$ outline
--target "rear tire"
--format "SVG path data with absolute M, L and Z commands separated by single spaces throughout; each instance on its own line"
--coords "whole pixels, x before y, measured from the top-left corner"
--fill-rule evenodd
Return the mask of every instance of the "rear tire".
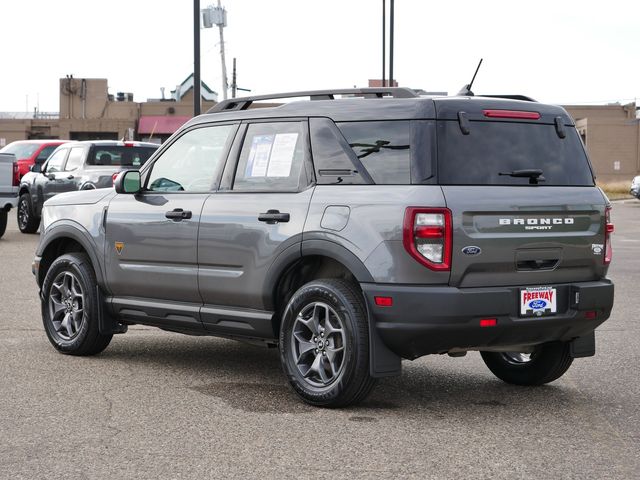
M 70 253 L 61 256 L 54 261 L 46 274 L 42 287 L 42 317 L 45 331 L 50 342 L 60 353 L 82 356 L 94 355 L 103 351 L 110 344 L 113 334 L 104 335 L 99 332 L 99 316 L 102 306 L 98 302 L 96 276 L 87 255 L 79 253 Z
M 19 229 L 23 233 L 33 233 L 37 232 L 39 226 L 40 220 L 35 214 L 30 195 L 27 193 L 23 193 L 19 199 L 17 211 L 17 221 Z
M 377 381 L 369 373 L 369 332 L 367 316 L 361 293 L 351 284 L 342 280 L 328 279 L 309 282 L 294 293 L 284 312 L 280 335 L 280 356 L 283 369 L 296 393 L 306 402 L 314 406 L 329 407 L 342 407 L 360 402 L 369 394 Z
M 0 210 L 0 238 L 3 236 L 6 230 L 8 213 L 6 210 Z
M 570 347 L 568 342 L 553 342 L 538 346 L 534 352 L 529 355 L 516 352 L 480 352 L 484 362 L 494 375 L 507 383 L 526 386 L 535 386 L 552 382 L 561 377 L 571 366 L 573 359 L 570 354 Z

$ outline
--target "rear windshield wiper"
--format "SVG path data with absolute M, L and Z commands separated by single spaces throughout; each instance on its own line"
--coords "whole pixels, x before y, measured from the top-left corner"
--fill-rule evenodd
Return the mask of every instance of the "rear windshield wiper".
M 546 180 L 542 175 L 543 171 L 539 169 L 523 169 L 521 170 L 516 170 L 509 172 L 499 172 L 499 176 L 508 176 L 522 178 L 529 177 L 529 184 L 537 184 Z

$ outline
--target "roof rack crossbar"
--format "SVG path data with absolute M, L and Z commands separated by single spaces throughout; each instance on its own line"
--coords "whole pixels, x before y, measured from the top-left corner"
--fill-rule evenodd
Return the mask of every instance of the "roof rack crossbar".
M 224 100 L 210 108 L 206 113 L 214 113 L 226 111 L 245 110 L 249 108 L 251 104 L 258 101 L 284 99 L 287 98 L 308 97 L 312 100 L 333 100 L 336 95 L 348 95 L 361 96 L 367 98 L 382 98 L 386 96 L 397 98 L 416 98 L 420 95 L 410 88 L 400 87 L 384 87 L 382 88 L 358 88 L 326 90 L 304 91 L 254 96 L 230 99 Z

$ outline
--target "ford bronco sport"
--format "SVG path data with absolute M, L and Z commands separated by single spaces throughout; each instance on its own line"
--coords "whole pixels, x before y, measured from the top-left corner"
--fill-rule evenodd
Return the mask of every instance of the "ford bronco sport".
M 594 329 L 609 317 L 613 302 L 613 284 L 605 277 L 612 256 L 608 198 L 595 185 L 592 169 L 571 117 L 561 108 L 512 97 L 429 97 L 401 88 L 305 92 L 227 100 L 183 126 L 139 171 L 120 172 L 113 189 L 61 194 L 46 202 L 42 213 L 43 229 L 33 268 L 41 292 L 43 323 L 50 342 L 63 354 L 88 355 L 99 353 L 130 324 L 144 324 L 186 334 L 219 336 L 278 346 L 282 367 L 293 389 L 308 403 L 320 406 L 343 406 L 364 400 L 378 378 L 401 373 L 401 360 L 432 354 L 462 355 L 478 350 L 487 366 L 499 379 L 518 385 L 539 385 L 557 380 L 576 358 L 595 354 Z M 249 109 L 253 101 L 304 96 L 311 98 L 274 107 Z

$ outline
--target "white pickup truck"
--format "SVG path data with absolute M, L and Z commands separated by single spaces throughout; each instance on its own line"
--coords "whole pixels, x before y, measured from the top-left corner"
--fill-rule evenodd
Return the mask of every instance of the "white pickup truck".
M 0 238 L 5 233 L 7 222 L 7 218 L 9 210 L 17 205 L 18 198 L 17 195 L 19 186 L 17 181 L 16 168 L 17 170 L 16 157 L 12 154 L 0 153 Z

